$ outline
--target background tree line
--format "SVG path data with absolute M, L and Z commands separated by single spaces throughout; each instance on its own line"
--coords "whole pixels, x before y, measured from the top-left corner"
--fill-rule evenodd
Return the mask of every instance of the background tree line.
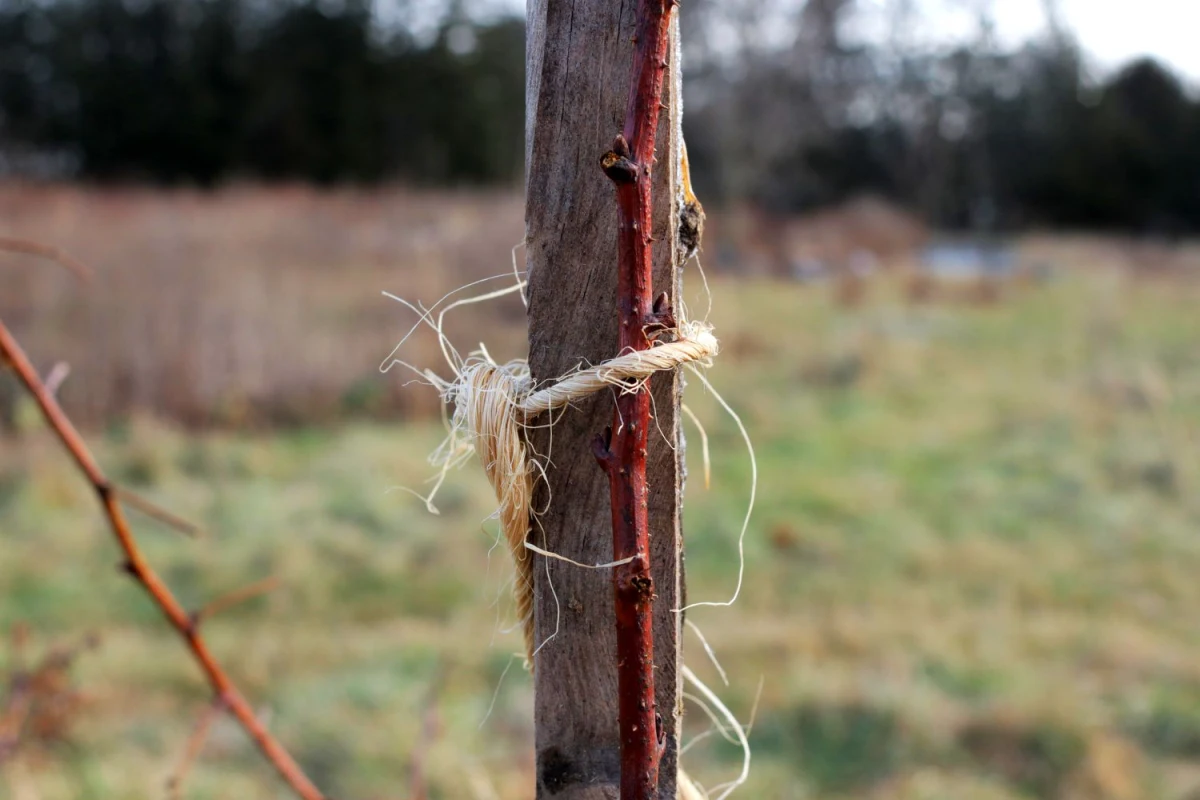
M 826 205 L 867 190 L 885 194 L 941 227 L 993 231 L 1040 225 L 1123 230 L 1171 235 L 1200 230 L 1200 109 L 1194 90 L 1161 64 L 1144 59 L 1102 76 L 1089 67 L 1085 52 L 1060 23 L 1055 0 L 1044 0 L 1047 23 L 1042 35 L 1017 47 L 999 43 L 991 0 L 960 0 L 973 21 L 973 32 L 955 42 L 931 40 L 927 32 L 938 27 L 914 0 L 891 0 L 870 4 L 847 0 L 808 0 L 784 16 L 766 4 L 693 0 L 688 7 L 685 61 L 692 72 L 687 109 L 689 151 L 698 162 L 706 196 L 749 197 L 779 212 Z M 867 15 L 883 34 L 865 38 L 854 33 Z
M 931 44 L 916 37 L 923 23 L 910 1 L 893 0 L 887 36 L 867 41 L 848 34 L 863 9 L 853 0 L 810 0 L 787 11 L 759 2 L 692 0 L 685 15 L 688 141 L 700 189 L 711 204 L 746 199 L 777 212 L 796 211 L 834 203 L 861 192 L 883 193 L 943 227 L 1003 230 L 1036 224 L 1182 234 L 1200 230 L 1200 104 L 1181 80 L 1160 64 L 1144 60 L 1097 80 L 1071 36 L 1051 24 L 1043 37 L 1015 49 L 997 45 L 987 3 L 979 3 L 977 34 L 968 41 Z M 421 184 L 514 183 L 522 175 L 524 22 L 519 17 L 475 14 L 469 2 L 449 3 L 426 31 L 411 30 L 403 6 L 385 24 L 369 0 L 57 0 L 9 0 L 0 7 L 0 164 L 6 172 L 208 185 L 229 178 L 302 179 L 323 183 L 395 180 Z
M 0 6 L 0 137 L 10 170 L 66 172 L 88 178 L 210 183 L 229 177 L 367 182 L 395 178 L 413 182 L 510 181 L 522 173 L 524 21 L 506 17 L 481 25 L 451 13 L 424 42 L 402 27 L 384 29 L 375 24 L 369 2 L 273 3 L 256 0 L 65 0 L 58 2 L 8 0 Z

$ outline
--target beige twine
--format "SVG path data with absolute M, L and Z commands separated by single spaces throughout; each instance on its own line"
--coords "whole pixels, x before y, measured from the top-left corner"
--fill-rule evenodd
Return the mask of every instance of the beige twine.
M 551 385 L 535 391 L 527 362 L 520 359 L 499 365 L 484 350 L 463 362 L 452 384 L 427 371 L 425 375 L 455 410 L 450 422 L 450 437 L 433 459 L 444 472 L 473 449 L 483 467 L 499 504 L 497 513 L 516 571 L 512 592 L 526 647 L 526 667 L 532 669 L 536 648 L 533 613 L 533 561 L 530 551 L 591 569 L 622 564 L 585 565 L 535 546 L 528 538 L 534 520 L 533 497 L 538 466 L 529 455 L 523 433 L 531 421 L 540 415 L 566 406 L 603 389 L 633 391 L 656 373 L 712 360 L 720 348 L 710 324 L 693 322 L 679 325 L 675 342 L 659 342 L 647 350 L 631 351 L 593 367 L 577 369 Z M 680 766 L 677 775 L 679 800 L 701 800 L 707 797 Z M 442 339 L 440 322 L 434 328 Z M 732 786 L 719 796 L 729 794 Z
M 560 409 L 605 388 L 628 392 L 640 388 L 653 374 L 692 364 L 708 364 L 720 349 L 709 323 L 685 322 L 674 331 L 676 341 L 657 342 L 648 350 L 628 352 L 597 366 L 578 369 L 551 385 L 536 391 L 525 359 L 498 365 L 484 349 L 463 361 L 447 350 L 440 320 L 450 308 L 505 294 L 513 290 L 503 290 L 456 303 L 442 311 L 435 325 L 426 310 L 415 308 L 436 331 L 447 359 L 455 369 L 456 379 L 451 383 L 426 370 L 423 375 L 455 409 L 449 422 L 450 436 L 431 460 L 443 469 L 438 486 L 448 470 L 475 451 L 498 500 L 497 515 L 515 567 L 514 600 L 523 631 L 527 668 L 531 669 L 537 649 L 533 615 L 533 562 L 530 551 L 586 568 L 614 567 L 629 560 L 597 565 L 583 564 L 533 545 L 529 540 L 535 513 L 531 506 L 539 466 L 529 455 L 523 435 L 531 420 L 544 413 Z M 708 797 L 680 767 L 677 772 L 678 800 L 703 800 Z M 745 780 L 745 767 L 740 779 L 724 786 L 718 798 L 722 800 Z M 711 694 L 686 667 L 683 674 L 707 694 Z M 432 492 L 425 500 L 432 510 Z M 718 699 L 715 707 L 725 709 Z
M 533 516 L 531 507 L 537 469 L 529 456 L 522 431 L 538 415 L 558 409 L 603 389 L 616 387 L 625 392 L 639 385 L 658 372 L 672 370 L 685 364 L 708 361 L 718 353 L 719 344 L 707 323 L 691 322 L 679 326 L 677 341 L 659 343 L 647 350 L 628 352 L 599 365 L 576 370 L 548 387 L 535 391 L 526 360 L 516 360 L 500 366 L 484 355 L 467 360 L 453 383 L 437 382 L 443 396 L 455 409 L 451 424 L 453 441 L 462 433 L 477 455 L 497 496 L 499 521 L 516 568 L 514 595 L 517 613 L 523 628 L 527 666 L 531 668 L 536 648 L 533 615 L 533 565 L 529 550 L 545 553 L 528 542 Z M 457 459 L 460 448 L 452 446 L 441 454 L 444 465 Z

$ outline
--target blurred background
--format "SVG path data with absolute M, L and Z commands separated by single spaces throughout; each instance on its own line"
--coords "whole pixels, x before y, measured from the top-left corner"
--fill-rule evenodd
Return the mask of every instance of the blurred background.
M 686 141 L 709 223 L 702 254 L 724 352 L 709 376 L 743 415 L 757 445 L 761 480 L 746 547 L 749 581 L 736 607 L 692 611 L 728 674 L 728 687 L 689 637 L 687 660 L 750 727 L 755 762 L 745 798 L 941 800 L 1197 800 L 1200 796 L 1200 493 L 1200 52 L 1191 40 L 1200 11 L 1170 0 L 1117 4 L 1062 0 L 689 0 L 683 7 Z M 190 607 L 268 577 L 278 588 L 221 614 L 206 631 L 241 686 L 321 787 L 337 797 L 526 798 L 533 781 L 531 689 L 507 597 L 507 557 L 495 551 L 490 491 L 474 467 L 452 474 L 433 514 L 398 486 L 424 490 L 442 431 L 435 393 L 377 369 L 414 317 L 381 291 L 428 303 L 470 281 L 509 273 L 523 233 L 524 18 L 521 3 L 479 0 L 0 0 L 0 233 L 60 246 L 95 267 L 92 286 L 30 259 L 0 254 L 0 313 L 44 373 L 70 371 L 58 392 L 115 479 L 206 528 L 205 539 L 183 540 L 153 520 L 137 520 L 147 554 Z M 196 670 L 155 611 L 123 575 L 93 497 L 7 374 L 0 381 L 0 798 L 160 798 L 208 696 Z M 687 401 L 706 426 L 713 455 L 711 486 L 693 447 L 685 521 L 691 598 L 729 596 L 751 472 L 735 425 L 695 386 Z M 222 719 L 183 788 L 186 798 L 284 798 L 287 794 L 238 729 Z M 484 340 L 498 359 L 523 355 L 525 309 L 509 298 L 452 317 L 448 333 L 465 350 Z M 736 776 L 742 756 L 689 704 L 685 766 L 707 786 Z M 434 339 L 414 337 L 401 355 L 421 368 L 441 363 Z M 20 689 L 22 671 L 65 648 L 72 653 Z M 685 274 L 690 308 L 708 307 L 694 262 Z M 23 726 L 3 725 L 32 696 Z

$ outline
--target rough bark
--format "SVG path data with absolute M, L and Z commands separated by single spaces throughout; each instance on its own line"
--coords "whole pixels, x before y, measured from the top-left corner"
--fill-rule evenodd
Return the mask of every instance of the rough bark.
M 619 353 L 617 313 L 618 218 L 613 187 L 596 160 L 613 146 L 613 135 L 625 129 L 635 51 L 636 4 L 589 0 L 532 0 L 529 5 L 527 103 L 527 218 L 531 370 L 538 381 L 550 381 L 585 361 L 596 363 Z M 585 570 L 539 558 L 535 584 L 537 641 L 547 641 L 535 662 L 538 798 L 617 798 L 620 773 L 616 621 L 612 572 Z M 680 583 L 678 377 L 664 374 L 652 381 L 654 419 L 645 431 L 650 568 L 654 584 L 655 696 L 664 740 L 657 797 L 674 799 L 677 762 L 679 688 L 678 668 Z M 613 395 L 603 393 L 556 417 L 553 429 L 533 432 L 530 444 L 547 459 L 547 482 L 536 505 L 544 510 L 532 534 L 546 548 L 587 564 L 613 560 L 610 485 L 593 458 L 593 438 L 612 422 Z M 653 291 L 676 295 L 675 230 L 677 102 L 669 79 L 657 136 L 658 162 L 654 170 Z

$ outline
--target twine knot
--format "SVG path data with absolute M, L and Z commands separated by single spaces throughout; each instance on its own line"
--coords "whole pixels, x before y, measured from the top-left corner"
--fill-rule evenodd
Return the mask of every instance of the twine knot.
M 673 370 L 686 364 L 710 362 L 720 348 L 709 324 L 688 321 L 677 328 L 675 341 L 657 342 L 647 350 L 627 352 L 595 366 L 577 369 L 548 386 L 536 389 L 525 360 L 517 360 L 501 365 L 482 355 L 467 360 L 453 383 L 438 382 L 444 399 L 455 406 L 451 424 L 451 447 L 443 449 L 440 458 L 444 464 L 458 460 L 464 447 L 473 447 L 499 502 L 497 514 L 516 569 L 514 599 L 523 630 L 528 668 L 532 665 L 535 648 L 533 617 L 533 567 L 528 540 L 532 519 L 532 501 L 536 468 L 529 456 L 523 433 L 530 419 L 562 407 L 608 387 L 624 392 L 637 391 L 655 373 Z

